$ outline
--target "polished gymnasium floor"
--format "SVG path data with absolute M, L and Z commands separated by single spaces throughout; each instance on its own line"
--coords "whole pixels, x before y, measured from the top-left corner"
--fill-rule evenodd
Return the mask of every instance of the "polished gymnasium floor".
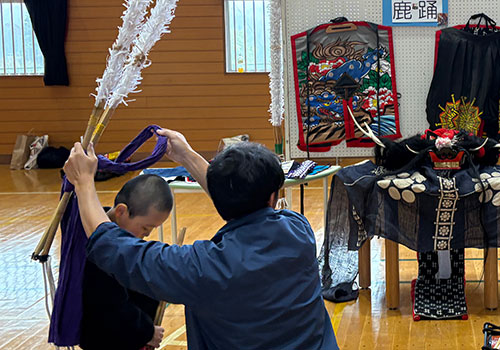
M 47 343 L 48 320 L 45 309 L 41 265 L 30 260 L 30 256 L 48 222 L 58 201 L 60 182 L 57 170 L 11 171 L 3 164 L 0 168 L 0 350 L 53 349 Z M 480 349 L 483 343 L 482 324 L 487 321 L 500 324 L 500 311 L 486 311 L 483 307 L 483 284 L 479 282 L 482 272 L 482 251 L 468 250 L 466 256 L 467 299 L 469 308 L 469 320 L 414 322 L 411 317 L 410 282 L 417 274 L 417 267 L 414 253 L 404 248 L 400 248 L 401 292 L 401 308 L 392 312 L 385 307 L 385 296 L 383 240 L 374 240 L 372 244 L 372 289 L 361 291 L 358 301 L 341 304 L 326 302 L 341 349 L 443 349 Z M 223 223 L 205 194 L 178 194 L 178 227 L 187 227 L 186 245 L 198 239 L 209 239 Z M 187 349 L 182 306 L 170 305 L 167 309 L 163 324 L 166 336 L 160 348 L 167 350 Z M 323 229 L 322 194 L 321 183 L 317 182 L 306 187 L 305 196 L 306 215 L 315 231 L 319 232 Z M 133 174 L 96 185 L 103 205 L 110 205 L 116 192 Z M 57 275 L 59 242 L 57 238 L 52 250 L 54 271 Z M 165 224 L 165 237 L 169 237 L 170 219 Z M 293 209 L 298 210 L 298 201 L 294 201 Z M 296 199 L 298 191 L 293 191 Z M 155 232 L 152 239 L 158 238 Z

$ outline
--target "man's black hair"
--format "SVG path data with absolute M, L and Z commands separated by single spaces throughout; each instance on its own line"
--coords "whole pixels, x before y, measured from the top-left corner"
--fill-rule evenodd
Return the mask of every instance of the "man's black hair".
M 136 177 L 128 181 L 117 194 L 114 205 L 116 206 L 121 203 L 125 204 L 128 208 L 129 216 L 132 218 L 136 216 L 147 216 L 151 206 L 160 212 L 170 212 L 173 205 L 173 199 L 171 191 L 166 181 L 159 176 L 152 174 L 144 174 Z
M 207 171 L 207 185 L 211 197 L 217 210 L 223 219 L 227 221 L 244 216 L 267 206 L 272 193 L 277 193 L 284 182 L 284 175 L 278 157 L 272 152 L 260 144 L 248 142 L 241 142 L 229 147 L 217 155 L 210 164 Z

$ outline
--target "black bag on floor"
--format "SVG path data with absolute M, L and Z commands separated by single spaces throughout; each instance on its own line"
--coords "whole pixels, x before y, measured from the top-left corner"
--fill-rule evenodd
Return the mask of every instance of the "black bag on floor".
M 55 168 L 62 168 L 64 165 L 70 154 L 70 150 L 64 147 L 54 148 L 56 147 L 45 147 L 39 154 L 37 158 L 37 162 L 38 168 L 44 169 Z

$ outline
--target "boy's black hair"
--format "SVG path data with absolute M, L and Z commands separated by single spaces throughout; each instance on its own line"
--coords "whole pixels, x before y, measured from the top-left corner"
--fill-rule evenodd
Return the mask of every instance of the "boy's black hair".
M 160 212 L 170 212 L 173 205 L 173 199 L 171 191 L 166 181 L 158 175 L 150 174 L 144 174 L 136 177 L 128 181 L 117 194 L 114 204 L 116 206 L 121 203 L 127 205 L 130 218 L 137 216 L 146 216 L 148 213 L 151 206 Z
M 278 157 L 272 152 L 260 144 L 248 142 L 241 142 L 229 147 L 217 155 L 210 164 L 207 171 L 207 182 L 209 193 L 218 212 L 224 220 L 228 221 L 251 213 L 267 206 L 272 193 L 277 193 L 284 183 L 284 174 Z

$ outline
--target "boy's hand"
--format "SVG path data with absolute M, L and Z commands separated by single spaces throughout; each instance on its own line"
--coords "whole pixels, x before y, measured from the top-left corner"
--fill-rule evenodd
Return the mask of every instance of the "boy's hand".
M 154 328 L 154 334 L 152 339 L 146 344 L 154 348 L 158 348 L 160 345 L 164 335 L 164 328 L 155 325 Z
M 76 187 L 82 184 L 90 182 L 93 183 L 93 179 L 97 168 L 98 161 L 92 144 L 89 145 L 88 150 L 88 154 L 85 154 L 81 143 L 77 142 L 72 149 L 70 155 L 63 168 L 64 171 L 68 180 Z
M 156 132 L 160 135 L 168 137 L 168 142 L 166 154 L 170 159 L 178 163 L 182 163 L 188 158 L 189 154 L 194 152 L 194 151 L 187 141 L 183 134 L 179 133 L 179 132 L 167 129 L 161 129 Z

